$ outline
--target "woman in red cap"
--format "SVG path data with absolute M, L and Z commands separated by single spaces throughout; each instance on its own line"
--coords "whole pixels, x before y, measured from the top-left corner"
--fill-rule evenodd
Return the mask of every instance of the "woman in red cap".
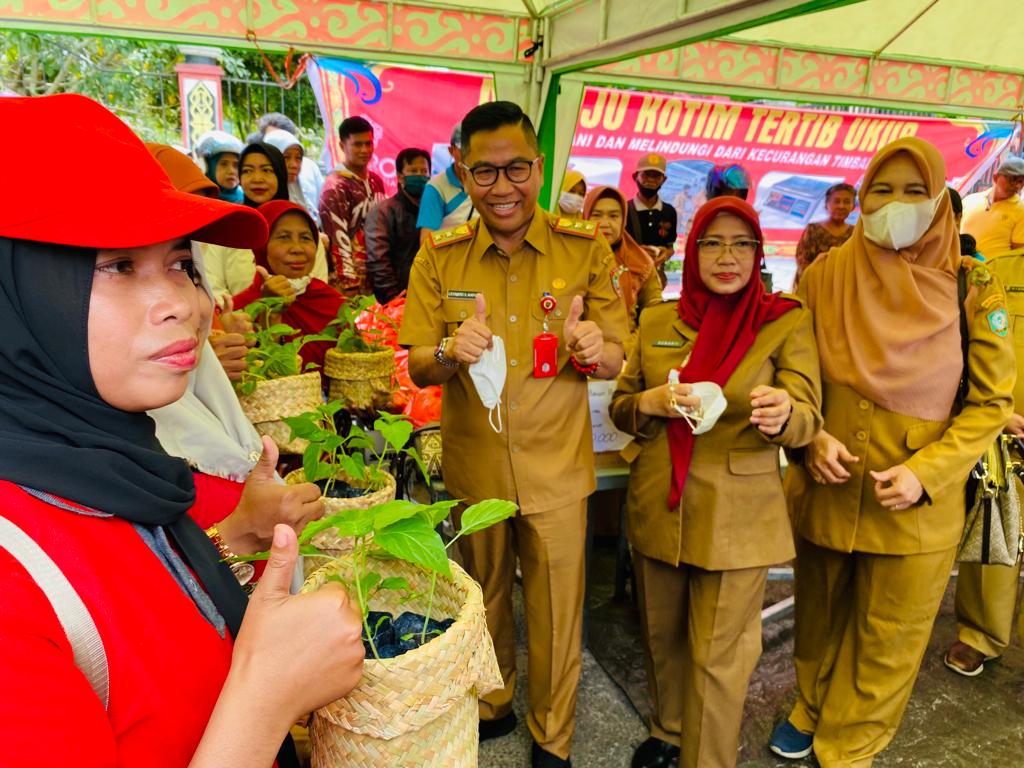
M 668 767 L 677 756 L 683 768 L 731 768 L 736 762 L 742 711 L 749 679 L 760 653 L 760 612 L 769 565 L 793 558 L 794 550 L 780 476 L 779 447 L 804 447 L 821 427 L 818 363 L 810 315 L 795 298 L 765 293 L 758 273 L 763 260 L 762 234 L 756 212 L 745 201 L 726 196 L 706 203 L 697 213 L 685 251 L 683 293 L 677 305 L 667 303 L 645 309 L 640 316 L 638 341 L 618 382 L 610 412 L 617 427 L 635 436 L 627 503 L 629 535 L 634 554 L 649 681 L 654 707 L 650 738 L 635 751 L 633 768 Z
M 82 172 L 99 176 L 110 161 L 133 172 L 132 194 L 91 195 L 72 208 L 43 205 L 33 188 L 50 176 L 25 158 L 12 155 L 4 171 L 20 183 L 0 189 L 0 485 L 0 648 L 0 725 L 5 763 L 162 768 L 199 767 L 292 765 L 294 755 L 282 743 L 296 718 L 348 692 L 359 678 L 362 658 L 358 616 L 340 587 L 294 597 L 287 592 L 297 554 L 295 534 L 287 525 L 276 526 L 268 569 L 248 601 L 218 548 L 192 519 L 217 502 L 203 476 L 161 450 L 146 412 L 180 398 L 196 361 L 202 321 L 190 240 L 254 248 L 267 236 L 264 221 L 248 209 L 177 191 L 131 130 L 99 105 L 81 96 L 0 99 L 0 133 L 30 129 L 42 139 L 71 127 L 97 151 L 83 159 Z
M 336 317 L 344 299 L 338 291 L 312 275 L 320 232 L 312 218 L 303 206 L 286 200 L 276 200 L 262 204 L 258 209 L 265 219 L 271 231 L 266 246 L 254 249 L 256 275 L 250 287 L 233 297 L 233 305 L 241 309 L 262 297 L 283 297 L 289 302 L 280 316 L 280 321 L 297 329 L 302 334 L 319 334 Z M 322 370 L 325 352 L 334 345 L 330 342 L 313 342 L 300 349 L 303 365 L 314 363 Z

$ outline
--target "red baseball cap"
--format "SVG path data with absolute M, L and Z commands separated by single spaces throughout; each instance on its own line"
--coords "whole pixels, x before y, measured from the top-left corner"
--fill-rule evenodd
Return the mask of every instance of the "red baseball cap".
M 268 237 L 267 223 L 258 212 L 250 208 L 177 190 L 164 170 L 128 126 L 107 109 L 91 99 L 75 94 L 0 99 L 0 142 L 15 147 L 28 133 L 36 146 L 61 147 L 71 142 L 85 150 L 74 156 L 63 153 L 9 152 L 4 163 L 5 184 L 0 185 L 0 237 L 91 248 L 124 248 L 145 246 L 185 236 L 203 242 L 248 249 L 264 246 Z M 61 190 L 78 187 L 80 193 L 73 196 L 60 194 Z

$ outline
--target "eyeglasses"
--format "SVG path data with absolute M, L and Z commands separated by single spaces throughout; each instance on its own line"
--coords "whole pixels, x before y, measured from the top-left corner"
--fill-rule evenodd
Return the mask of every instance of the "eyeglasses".
M 477 185 L 483 187 L 491 187 L 497 182 L 500 172 L 503 172 L 510 183 L 523 183 L 530 179 L 534 167 L 540 158 L 538 157 L 531 161 L 518 160 L 503 166 L 487 165 L 482 165 L 470 167 L 460 162 L 461 167 L 470 174 Z
M 714 238 L 706 238 L 697 241 L 700 252 L 712 258 L 717 258 L 723 255 L 727 249 L 736 256 L 742 258 L 748 258 L 754 256 L 760 243 L 756 240 L 738 240 L 730 243 Z

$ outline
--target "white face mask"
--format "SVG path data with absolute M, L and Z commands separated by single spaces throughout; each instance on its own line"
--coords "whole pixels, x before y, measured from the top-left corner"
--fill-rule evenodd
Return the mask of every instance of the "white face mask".
M 500 407 L 501 403 L 501 394 L 504 388 L 507 373 L 505 347 L 502 339 L 495 335 L 492 339 L 492 347 L 484 351 L 479 361 L 469 366 L 468 371 L 483 404 L 489 411 L 488 420 L 493 430 L 498 434 L 502 431 Z M 493 420 L 497 413 L 497 426 Z
M 895 201 L 888 203 L 873 213 L 863 213 L 861 217 L 865 236 L 874 243 L 884 248 L 898 250 L 914 244 L 922 237 L 932 222 L 942 194 L 934 198 L 916 203 Z
M 582 211 L 584 203 L 584 197 L 580 195 L 570 192 L 562 192 L 559 199 L 559 206 L 562 211 L 566 213 L 574 214 Z
M 728 403 L 720 386 L 713 382 L 706 381 L 691 383 L 691 394 L 699 397 L 701 401 L 699 406 L 692 408 L 676 405 L 675 407 L 691 427 L 693 435 L 699 435 L 710 431 L 724 412 Z M 668 380 L 670 384 L 680 384 L 678 369 L 672 369 L 669 373 Z
M 298 278 L 288 278 L 288 281 L 294 290 L 296 296 L 302 295 L 312 280 L 312 275 L 308 275 Z

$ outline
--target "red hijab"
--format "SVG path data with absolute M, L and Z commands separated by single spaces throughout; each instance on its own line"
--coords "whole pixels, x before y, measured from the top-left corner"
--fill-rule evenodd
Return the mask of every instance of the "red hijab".
M 756 211 L 746 201 L 733 197 L 719 197 L 708 201 L 697 211 L 685 248 L 682 293 L 678 303 L 678 313 L 683 322 L 698 332 L 690 357 L 680 372 L 680 382 L 711 381 L 723 387 L 753 344 L 761 327 L 799 306 L 798 302 L 765 291 L 758 271 L 764 260 L 763 237 Z M 714 219 L 723 212 L 733 215 L 746 222 L 759 244 L 748 284 L 735 294 L 722 295 L 711 292 L 700 277 L 698 243 Z M 667 505 L 674 509 L 680 502 L 692 455 L 695 439 L 690 426 L 684 419 L 671 419 L 667 425 L 670 454 L 673 468 L 672 485 Z
M 335 318 L 344 299 L 338 291 L 317 278 L 313 278 L 303 292 L 282 313 L 280 321 L 300 330 L 301 334 L 314 334 L 322 332 L 326 325 Z M 257 209 L 266 219 L 271 236 L 279 219 L 290 212 L 299 214 L 308 222 L 315 243 L 319 237 L 318 228 L 306 209 L 302 206 L 287 200 L 273 200 L 260 205 Z M 314 362 L 322 366 L 325 352 L 333 345 L 329 342 L 314 342 L 304 346 L 300 352 L 304 364 Z M 274 274 L 267 257 L 267 245 L 254 249 L 255 263 Z M 253 284 L 258 298 L 263 278 L 257 273 Z

